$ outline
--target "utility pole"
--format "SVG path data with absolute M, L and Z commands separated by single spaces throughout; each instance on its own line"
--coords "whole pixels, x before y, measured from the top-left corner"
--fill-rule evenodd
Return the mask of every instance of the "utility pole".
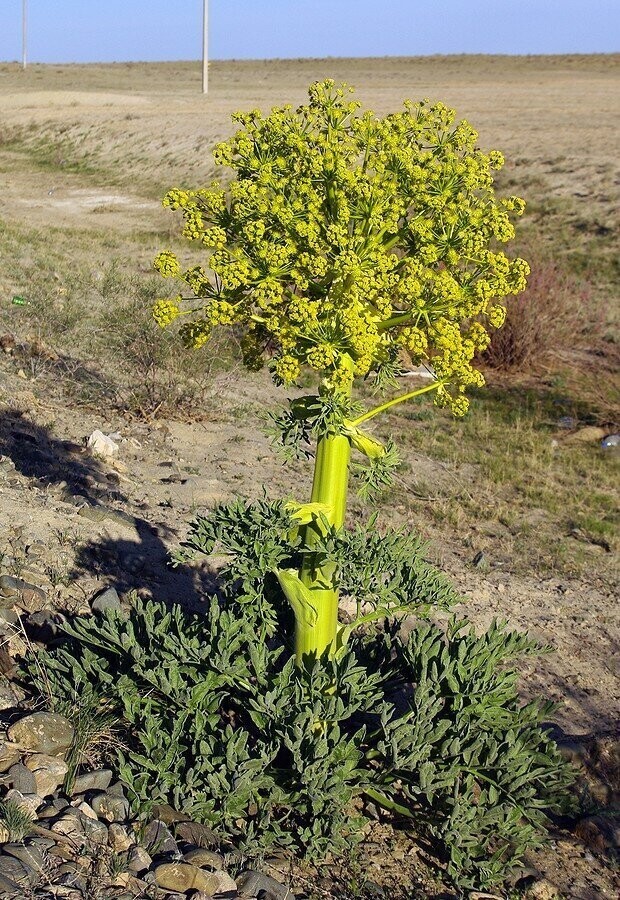
M 27 64 L 27 0 L 22 0 L 22 67 L 25 71 Z
M 202 72 L 202 91 L 205 96 L 208 92 L 208 0 L 203 0 L 203 39 Z

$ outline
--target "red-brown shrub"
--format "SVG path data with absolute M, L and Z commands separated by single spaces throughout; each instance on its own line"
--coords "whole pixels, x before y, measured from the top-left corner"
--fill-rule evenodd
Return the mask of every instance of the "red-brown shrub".
M 574 349 L 588 343 L 600 329 L 600 317 L 593 309 L 590 286 L 563 269 L 559 263 L 546 259 L 533 264 L 527 290 L 522 294 L 508 299 L 506 324 L 500 329 L 492 333 L 491 346 L 482 354 L 481 363 L 490 368 L 507 371 L 515 369 L 526 370 L 550 354 Z

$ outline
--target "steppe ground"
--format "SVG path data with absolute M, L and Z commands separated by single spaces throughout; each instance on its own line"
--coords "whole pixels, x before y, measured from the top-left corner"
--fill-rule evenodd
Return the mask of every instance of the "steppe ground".
M 201 95 L 199 66 L 191 63 L 0 67 L 0 330 L 29 346 L 28 308 L 12 306 L 11 297 L 38 293 L 37 316 L 47 285 L 50 306 L 75 290 L 76 276 L 91 280 L 82 300 L 85 322 L 102 302 L 91 285 L 108 276 L 112 260 L 122 277 L 150 276 L 153 256 L 162 248 L 183 249 L 175 216 L 161 208 L 160 197 L 171 186 L 195 187 L 215 177 L 211 146 L 231 133 L 230 114 L 238 109 L 302 103 L 308 83 L 325 76 L 353 84 L 363 105 L 383 114 L 398 107 L 404 97 L 441 99 L 478 128 L 481 147 L 502 149 L 507 159 L 501 187 L 527 197 L 531 209 L 521 232 L 524 245 L 558 260 L 587 286 L 587 297 L 609 333 L 617 321 L 616 246 L 620 205 L 617 148 L 620 113 L 620 55 L 545 57 L 434 57 L 411 59 L 303 60 L 212 63 L 209 96 Z M 611 733 L 618 727 L 620 631 L 616 601 L 617 456 L 577 437 L 583 424 L 618 431 L 611 397 L 613 374 L 603 367 L 587 397 L 581 398 L 559 363 L 522 380 L 495 379 L 470 423 L 454 424 L 444 414 L 402 413 L 387 422 L 403 446 L 404 464 L 398 488 L 380 504 L 385 521 L 412 524 L 433 541 L 433 552 L 467 597 L 464 612 L 481 626 L 497 615 L 530 632 L 557 651 L 532 665 L 527 690 L 538 689 L 559 702 L 558 720 L 568 732 Z M 257 414 L 278 401 L 268 381 L 224 366 L 189 417 L 123 415 L 117 406 L 78 402 L 53 358 L 84 357 L 76 325 L 69 349 L 56 330 L 47 365 L 26 365 L 17 351 L 5 354 L 0 367 L 0 396 L 8 423 L 0 431 L 0 452 L 12 457 L 18 472 L 0 485 L 0 523 L 14 559 L 19 541 L 43 540 L 51 553 L 49 588 L 59 606 L 78 608 L 95 588 L 112 583 L 156 594 L 184 583 L 163 570 L 163 556 L 183 535 L 184 523 L 200 505 L 237 493 L 296 492 L 307 467 L 280 468 L 256 422 Z M 143 524 L 133 531 L 115 521 L 94 522 L 83 517 L 58 493 L 58 483 L 71 482 L 71 454 L 63 456 L 63 441 L 81 442 L 95 429 L 121 432 L 119 503 Z M 563 888 L 586 885 L 577 897 L 612 896 L 606 876 L 593 865 L 593 879 L 603 893 L 590 893 L 577 855 L 569 852 L 546 866 Z M 123 362 L 109 356 L 103 334 L 95 358 L 90 344 L 86 363 L 101 373 Z M 46 447 L 40 460 L 30 448 L 27 466 L 16 449 L 19 433 Z M 53 478 L 42 463 L 56 453 Z M 50 344 L 40 317 L 35 331 Z M 559 420 L 572 416 L 567 435 Z

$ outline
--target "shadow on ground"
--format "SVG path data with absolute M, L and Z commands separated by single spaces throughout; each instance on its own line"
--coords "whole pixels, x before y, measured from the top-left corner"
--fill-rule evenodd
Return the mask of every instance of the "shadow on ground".
M 60 489 L 56 494 L 59 500 L 70 503 L 88 513 L 84 519 L 120 521 L 132 534 L 126 538 L 99 537 L 76 546 L 74 562 L 68 577 L 74 580 L 84 576 L 96 577 L 104 587 L 114 587 L 121 595 L 133 590 L 169 605 L 178 604 L 188 609 L 203 609 L 206 595 L 216 590 L 215 575 L 209 568 L 200 569 L 188 566 L 171 567 L 169 562 L 170 550 L 179 543 L 180 538 L 176 531 L 165 526 L 152 524 L 136 513 L 127 497 L 120 489 L 120 479 L 81 445 L 56 438 L 49 429 L 34 422 L 23 412 L 11 410 L 0 415 L 0 457 L 9 458 L 19 474 L 34 481 L 34 486 L 41 490 Z

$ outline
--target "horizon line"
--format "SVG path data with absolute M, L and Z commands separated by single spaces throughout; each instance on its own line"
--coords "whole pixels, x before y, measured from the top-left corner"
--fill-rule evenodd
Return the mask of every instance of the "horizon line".
M 611 51 L 575 51 L 540 53 L 503 53 L 481 52 L 441 53 L 415 54 L 411 55 L 391 54 L 357 56 L 353 55 L 335 56 L 331 55 L 321 56 L 263 57 L 243 57 L 213 58 L 209 60 L 209 65 L 216 63 L 245 63 L 308 62 L 324 60 L 381 60 L 438 59 L 460 58 L 467 57 L 522 58 L 593 57 L 610 57 L 620 55 L 620 49 Z M 201 58 L 179 58 L 155 60 L 140 59 L 130 60 L 104 60 L 74 61 L 70 60 L 42 61 L 30 60 L 27 67 L 64 65 L 79 66 L 102 65 L 148 65 L 189 63 L 202 64 Z M 17 65 L 21 67 L 21 62 L 18 58 L 9 60 L 0 60 L 0 65 Z

